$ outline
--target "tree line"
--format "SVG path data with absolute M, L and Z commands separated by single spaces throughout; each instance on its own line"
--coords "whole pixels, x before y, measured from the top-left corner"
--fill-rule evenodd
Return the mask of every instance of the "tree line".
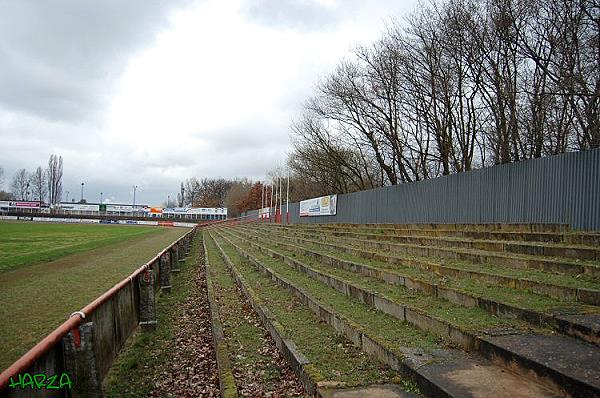
M 594 0 L 449 0 L 422 6 L 404 23 L 393 21 L 375 43 L 357 47 L 327 76 L 318 83 L 312 96 L 306 100 L 301 113 L 291 124 L 293 150 L 288 159 L 295 183 L 304 187 L 304 196 L 349 192 L 427 179 L 493 165 L 513 162 L 571 151 L 600 147 L 600 5 Z
M 62 195 L 63 161 L 61 156 L 51 154 L 46 167 L 39 166 L 31 172 L 24 169 L 17 170 L 10 183 L 10 191 L 0 190 L 0 200 L 30 200 L 55 204 L 60 202 Z M 3 185 L 4 181 L 4 171 L 0 166 L 0 189 Z

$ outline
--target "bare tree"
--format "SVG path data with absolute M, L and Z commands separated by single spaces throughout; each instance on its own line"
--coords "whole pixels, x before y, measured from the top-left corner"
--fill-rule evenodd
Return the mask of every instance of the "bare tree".
M 30 184 L 30 176 L 28 172 L 24 169 L 19 169 L 16 173 L 12 180 L 11 185 L 11 192 L 16 199 L 21 200 L 28 200 Z
M 255 207 L 249 206 L 243 201 L 248 198 L 251 190 L 255 184 L 250 180 L 246 178 L 233 180 L 231 185 L 226 195 L 224 207 L 228 207 L 228 217 L 237 217 L 243 211 L 254 208 Z M 243 207 L 242 204 L 246 204 Z
M 52 154 L 48 161 L 48 166 L 46 170 L 46 180 L 48 188 L 48 200 L 50 204 L 55 204 L 61 201 L 62 193 L 63 162 L 62 156 Z
M 33 195 L 33 199 L 35 199 L 41 202 L 45 202 L 48 191 L 48 185 L 46 179 L 46 174 L 42 167 L 38 166 L 36 170 L 31 174 L 31 186 Z
M 4 184 L 4 170 L 0 165 L 0 188 L 1 190 Z

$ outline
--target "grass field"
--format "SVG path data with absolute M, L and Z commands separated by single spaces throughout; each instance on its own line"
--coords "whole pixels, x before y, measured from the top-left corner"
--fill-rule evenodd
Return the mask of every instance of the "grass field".
M 160 229 L 146 226 L 83 224 L 45 224 L 26 222 L 0 222 L 0 272 L 24 266 L 50 261 L 71 254 L 101 247 L 142 235 L 156 233 Z
M 0 273 L 0 370 L 6 367 L 67 318 L 70 313 L 80 309 L 122 279 L 188 230 L 179 228 L 95 225 L 60 225 L 8 223 L 0 223 L 0 261 L 5 271 Z M 18 264 L 9 259 L 5 247 L 11 253 L 22 259 Z M 14 232 L 8 244 L 5 240 L 9 230 Z M 53 250 L 51 242 L 62 248 Z M 7 271 L 8 264 L 12 264 L 12 270 Z M 31 263 L 23 262 L 26 257 Z M 29 237 L 33 243 L 26 243 Z M 37 253 L 35 246 L 42 253 Z

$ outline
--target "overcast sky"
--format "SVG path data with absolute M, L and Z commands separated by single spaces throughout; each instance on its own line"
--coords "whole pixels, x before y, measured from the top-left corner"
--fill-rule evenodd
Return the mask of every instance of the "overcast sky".
M 80 198 L 81 181 L 85 183 L 84 194 L 88 201 L 98 201 L 102 190 L 107 201 L 131 203 L 133 185 L 138 185 L 136 203 L 157 204 L 176 194 L 180 182 L 189 177 L 244 177 L 262 179 L 267 171 L 282 163 L 290 149 L 289 126 L 318 80 L 325 75 L 357 44 L 367 44 L 377 39 L 391 17 L 401 20 L 414 9 L 417 1 L 377 0 L 256 0 L 242 1 L 226 0 L 204 1 L 182 0 L 70 0 L 0 0 L 0 164 L 5 170 L 4 189 L 8 189 L 12 177 L 18 168 L 34 169 L 39 165 L 45 166 L 50 153 L 61 154 L 64 160 L 64 196 Z

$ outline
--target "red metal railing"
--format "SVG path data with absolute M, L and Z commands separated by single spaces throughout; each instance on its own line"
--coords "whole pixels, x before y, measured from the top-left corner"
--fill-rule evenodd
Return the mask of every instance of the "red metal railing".
M 130 275 L 118 283 L 79 311 L 72 314 L 70 318 L 45 337 L 37 344 L 0 374 L 0 392 L 8 386 L 10 379 L 25 371 L 44 355 L 60 342 L 63 337 L 70 331 L 79 327 L 84 319 L 79 313 L 83 313 L 84 317 L 88 317 L 99 307 L 111 298 L 118 292 L 134 280 L 141 273 L 147 270 L 151 270 L 153 265 L 157 263 L 161 257 L 166 253 L 174 246 L 178 244 L 196 231 L 197 227 L 194 228 L 172 243 L 143 265 L 137 269 Z

